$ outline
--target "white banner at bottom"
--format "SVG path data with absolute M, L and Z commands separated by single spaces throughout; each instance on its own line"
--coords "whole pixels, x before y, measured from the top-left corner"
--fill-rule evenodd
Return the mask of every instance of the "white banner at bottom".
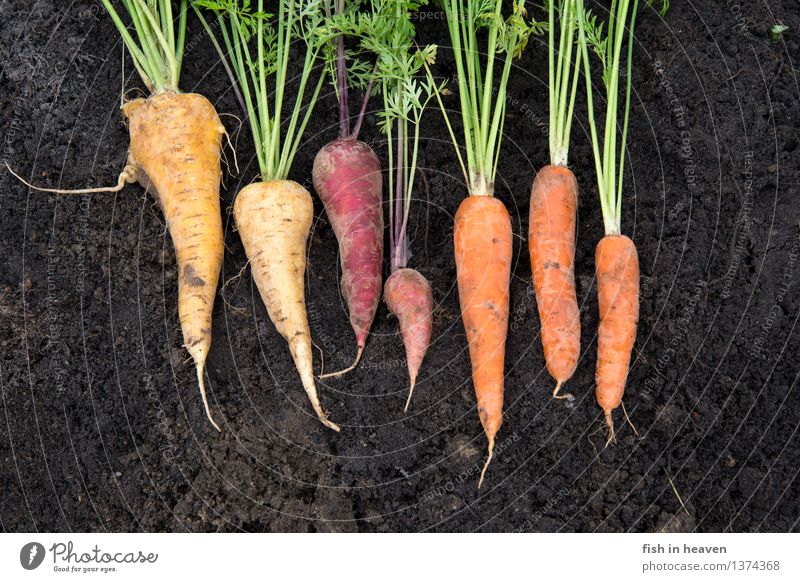
M 685 580 L 800 580 L 800 536 L 793 534 L 41 534 L 33 533 L 0 535 L 0 580 L 81 580 L 136 581 L 147 580 L 236 581 L 263 580 L 296 581 L 399 582 L 445 580 L 457 582 L 568 580 Z

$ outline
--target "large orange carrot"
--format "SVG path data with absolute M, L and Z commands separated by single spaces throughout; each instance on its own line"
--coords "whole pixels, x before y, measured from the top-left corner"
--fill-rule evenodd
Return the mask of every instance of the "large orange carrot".
M 552 395 L 557 398 L 569 398 L 569 395 L 558 396 L 563 383 L 570 379 L 575 372 L 580 351 L 580 321 L 575 288 L 574 271 L 575 237 L 578 185 L 575 176 L 567 167 L 571 127 L 580 69 L 580 59 L 576 61 L 572 74 L 572 51 L 575 37 L 577 8 L 575 0 L 550 1 L 548 8 L 549 104 L 550 129 L 549 136 L 550 165 L 544 167 L 537 174 L 532 187 L 529 226 L 529 247 L 535 293 L 541 324 L 541 339 L 548 371 L 557 382 Z M 559 39 L 554 35 L 557 27 L 559 31 Z
M 122 106 L 130 126 L 130 141 L 129 164 L 138 169 L 152 185 L 166 219 L 175 249 L 178 268 L 178 308 L 185 346 L 194 360 L 199 384 L 208 419 L 219 430 L 209 411 L 204 385 L 204 367 L 211 343 L 212 312 L 223 255 L 223 235 L 219 199 L 221 137 L 225 131 L 211 103 L 203 96 L 196 94 L 163 93 L 146 99 L 138 99 Z
M 580 351 L 580 323 L 574 276 L 575 233 L 578 186 L 574 174 L 566 167 L 547 165 L 538 172 L 532 187 L 529 227 L 529 247 L 535 294 L 541 322 L 541 338 L 548 370 L 557 383 L 553 393 L 556 398 L 563 383 L 571 378 L 576 368 Z
M 496 435 L 502 423 L 505 347 L 508 323 L 510 270 L 512 257 L 512 232 L 509 214 L 501 201 L 491 196 L 469 196 L 460 205 L 455 217 L 454 242 L 460 305 L 468 341 L 479 416 L 488 441 L 488 458 L 481 474 L 481 483 L 492 456 Z
M 595 256 L 600 322 L 598 333 L 598 348 L 596 374 L 596 398 L 599 406 L 603 409 L 610 432 L 609 441 L 614 439 L 614 426 L 611 414 L 621 403 L 629 368 L 631 355 L 636 335 L 639 312 L 639 270 L 638 255 L 633 241 L 625 235 L 611 235 L 603 238 L 597 245 Z
M 508 100 L 507 91 L 513 60 L 522 53 L 537 26 L 526 18 L 525 0 L 513 2 L 513 15 L 504 16 L 503 0 L 489 0 L 477 11 L 471 2 L 445 0 L 442 4 L 447 22 L 454 56 L 463 130 L 463 144 L 458 143 L 439 91 L 435 93 L 470 194 L 457 211 L 454 237 L 458 284 L 462 314 L 469 344 L 479 414 L 488 442 L 488 456 L 478 483 L 479 489 L 493 455 L 496 434 L 502 423 L 505 342 L 507 333 L 512 236 L 510 217 L 502 202 L 493 198 Z M 485 49 L 476 50 L 484 41 L 476 31 L 487 29 Z M 495 68 L 497 53 L 504 53 L 502 67 Z M 428 83 L 433 85 L 434 79 L 426 64 Z M 461 155 L 462 145 L 467 156 Z

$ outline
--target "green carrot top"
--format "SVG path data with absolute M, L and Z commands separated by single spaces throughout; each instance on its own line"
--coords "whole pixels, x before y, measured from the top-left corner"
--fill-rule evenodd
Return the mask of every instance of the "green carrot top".
M 132 57 L 135 66 L 141 78 L 151 93 L 156 94 L 169 91 L 177 93 L 184 49 L 188 0 L 180 0 L 177 18 L 177 31 L 171 0 L 120 0 L 130 18 L 133 30 L 129 30 L 110 0 L 102 0 L 104 7 L 111 17 Z
M 541 33 L 547 24 L 526 20 L 525 0 L 514 0 L 510 16 L 504 19 L 502 13 L 503 0 L 441 0 L 447 21 L 449 33 L 454 52 L 463 131 L 464 146 L 466 150 L 466 165 L 461 155 L 456 138 L 440 97 L 440 92 L 436 94 L 471 195 L 493 195 L 507 101 L 507 87 L 513 60 L 522 53 L 531 35 Z M 502 53 L 505 57 L 496 87 L 494 86 L 496 57 Z M 478 31 L 484 27 L 488 32 L 485 50 L 479 46 Z
M 380 130 L 387 136 L 388 144 L 389 207 L 390 225 L 390 262 L 392 272 L 406 267 L 409 258 L 408 243 L 408 221 L 417 165 L 422 114 L 435 93 L 444 89 L 444 83 L 437 87 L 430 78 L 418 78 L 421 69 L 435 61 L 437 46 L 432 44 L 419 49 L 415 41 L 415 28 L 412 22 L 412 12 L 425 4 L 427 0 L 371 0 L 373 27 L 363 36 L 361 45 L 364 50 L 376 55 L 375 73 L 383 99 L 383 109 L 378 113 Z
M 594 156 L 601 207 L 606 235 L 621 234 L 621 220 L 622 188 L 631 98 L 631 86 L 634 31 L 638 7 L 638 0 L 612 0 L 609 16 L 607 32 L 594 14 L 584 6 L 584 0 L 577 0 L 579 35 L 578 41 L 584 64 L 590 132 Z M 606 114 L 601 147 L 595 120 L 589 51 L 590 47 L 599 60 L 606 97 Z M 625 90 L 625 99 L 622 107 L 623 119 L 621 138 L 618 146 L 617 141 L 618 116 L 620 111 L 619 100 L 619 85 L 622 49 L 627 36 L 627 47 Z M 661 16 L 668 10 L 668 1 L 662 0 Z M 646 0 L 648 5 L 652 5 L 653 0 Z
M 276 14 L 266 13 L 263 0 L 257 0 L 255 11 L 250 0 L 193 0 L 193 5 L 225 64 L 229 63 L 240 92 L 254 139 L 262 179 L 286 179 L 323 84 L 325 76 L 321 71 L 303 113 L 305 97 L 314 68 L 325 46 L 331 39 L 323 27 L 325 17 L 323 0 L 278 0 Z M 291 85 L 290 68 L 291 44 L 299 40 L 305 48 L 297 90 Z M 223 43 L 223 49 L 198 7 L 215 12 Z M 274 90 L 268 91 L 268 78 Z
M 559 0 L 556 10 L 556 0 L 547 1 L 548 18 L 548 74 L 549 114 L 549 147 L 551 164 L 567 167 L 571 128 L 581 65 L 580 55 L 576 57 L 574 69 L 571 76 L 573 49 L 575 42 L 578 19 L 577 0 Z M 555 43 L 556 13 L 558 14 L 559 30 L 559 42 Z

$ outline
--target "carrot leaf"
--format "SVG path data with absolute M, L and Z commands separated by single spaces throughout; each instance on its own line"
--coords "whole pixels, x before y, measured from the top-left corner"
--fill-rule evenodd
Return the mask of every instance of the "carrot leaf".
M 462 167 L 470 195 L 493 195 L 507 100 L 507 86 L 513 59 L 521 54 L 532 35 L 541 34 L 547 25 L 528 18 L 524 0 L 513 0 L 509 16 L 503 17 L 503 0 L 441 0 L 455 57 L 464 146 L 466 153 L 466 165 L 461 157 L 458 144 L 439 91 L 436 96 Z M 486 29 L 485 49 L 480 47 L 479 29 Z M 495 70 L 496 62 L 501 55 L 505 55 L 498 74 Z

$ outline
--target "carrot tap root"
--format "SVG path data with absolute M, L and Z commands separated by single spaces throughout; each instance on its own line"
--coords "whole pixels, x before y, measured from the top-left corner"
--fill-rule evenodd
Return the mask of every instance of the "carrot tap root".
M 312 390 L 306 389 L 307 394 L 312 405 L 312 407 L 321 423 L 327 427 L 339 433 L 341 429 L 337 424 L 329 420 L 329 414 L 325 412 L 321 405 L 316 389 Z
M 404 345 L 410 382 L 409 392 L 403 413 L 407 413 L 420 368 L 430 345 L 432 330 L 433 297 L 430 284 L 424 276 L 414 269 L 403 267 L 394 271 L 386 281 L 384 288 L 384 297 L 390 313 L 396 315 Z
M 598 351 L 595 377 L 596 387 L 595 391 L 597 403 L 604 412 L 610 433 L 607 445 L 615 441 L 615 432 L 611 414 L 621 404 L 629 371 L 631 355 L 635 341 L 639 311 L 639 267 L 636 247 L 631 239 L 623 235 L 609 235 L 600 240 L 596 248 L 596 268 L 600 322 L 598 333 Z
M 363 354 L 364 349 L 364 345 L 359 345 L 357 351 L 356 357 L 351 365 L 341 370 L 334 372 L 323 374 L 319 376 L 318 375 L 319 379 L 324 379 L 338 377 L 343 375 L 355 369 L 358 365 Z
M 467 337 L 479 417 L 492 450 L 495 436 L 502 423 L 504 376 L 504 359 L 508 325 L 510 269 L 512 257 L 512 231 L 510 217 L 503 203 L 494 197 L 482 196 L 470 196 L 461 203 L 455 217 L 454 242 L 459 297 L 463 321 Z
M 313 218 L 313 202 L 307 190 L 292 180 L 268 180 L 250 184 L 240 191 L 234 203 L 234 216 L 245 251 L 250 263 L 251 273 L 275 328 L 286 341 L 302 383 L 316 414 L 324 425 L 336 431 L 340 428 L 329 420 L 320 403 L 313 373 L 313 353 L 305 301 L 306 246 Z
M 481 472 L 478 485 L 478 489 L 480 489 L 484 480 L 486 472 L 493 458 L 493 451 L 495 444 L 495 436 L 493 435 L 488 438 L 488 453 L 487 458 Z
M 409 408 L 413 393 L 415 385 L 415 380 L 411 380 L 409 390 L 408 396 L 404 407 L 404 414 L 407 414 Z
M 324 377 L 332 377 L 342 375 L 356 368 L 366 343 L 380 300 L 382 285 L 383 237 L 382 173 L 379 158 L 368 145 L 355 139 L 341 138 L 324 146 L 315 158 L 312 171 L 314 187 L 322 202 L 339 245 L 340 262 L 342 271 L 341 288 L 349 314 L 350 323 L 356 337 L 358 353 L 352 366 Z
M 196 367 L 198 384 L 200 389 L 202 399 L 207 417 L 211 423 L 218 432 L 222 432 L 220 427 L 213 418 L 208 401 L 204 380 L 204 368 L 205 366 L 203 362 L 197 362 Z
M 572 377 L 576 369 L 580 353 L 580 316 L 577 300 L 574 272 L 575 238 L 578 185 L 574 174 L 567 168 L 548 164 L 538 172 L 532 186 L 528 237 L 528 242 L 536 302 L 541 323 L 541 340 L 548 372 L 558 382 L 556 390 L 552 395 L 556 398 L 561 385 Z
M 605 421 L 607 426 L 609 430 L 609 434 L 605 446 L 607 447 L 611 444 L 616 442 L 616 435 L 614 423 L 612 417 L 612 411 L 608 409 L 605 413 Z
M 559 380 L 556 385 L 554 389 L 552 394 L 553 398 L 558 399 L 565 399 L 569 401 L 573 401 L 574 397 L 571 393 L 567 393 L 561 394 L 559 393 L 564 381 Z

